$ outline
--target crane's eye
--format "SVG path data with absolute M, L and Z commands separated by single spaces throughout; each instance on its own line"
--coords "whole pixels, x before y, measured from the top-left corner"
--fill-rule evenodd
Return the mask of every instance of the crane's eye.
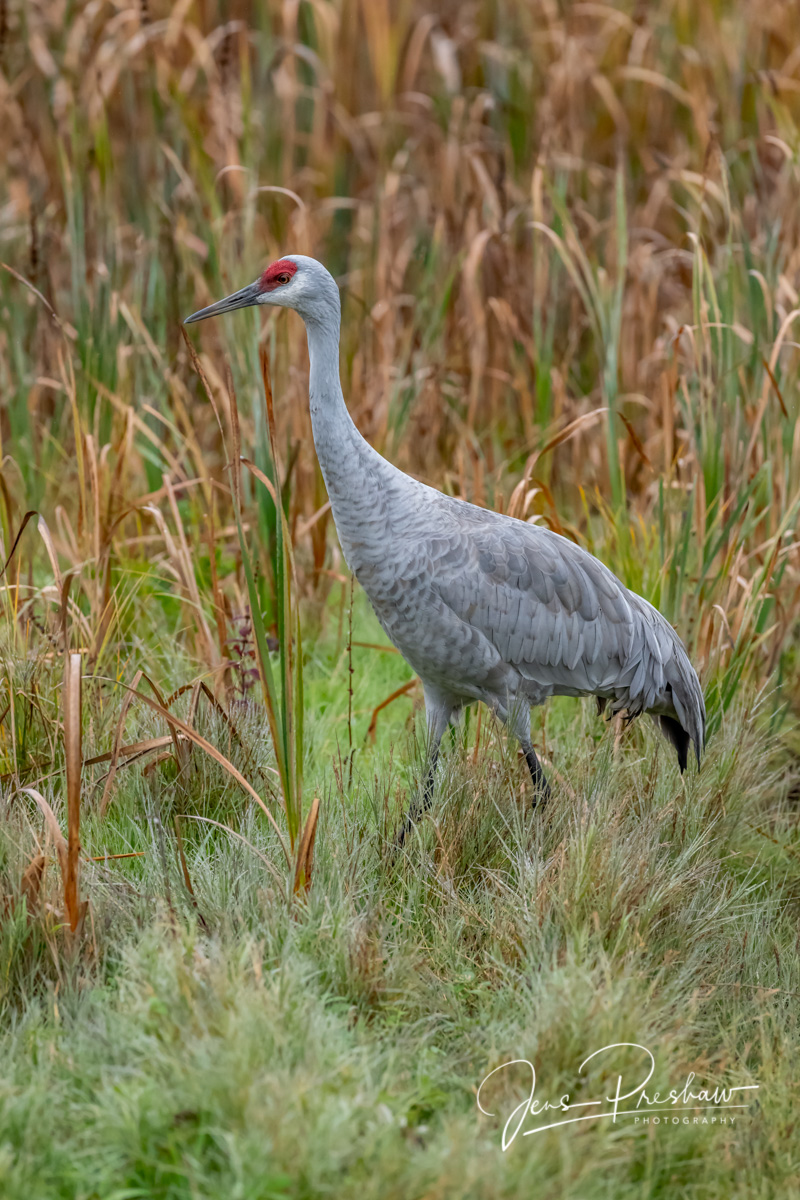
M 276 281 L 279 285 L 283 285 L 289 283 L 291 276 L 287 273 L 283 273 L 278 275 Z

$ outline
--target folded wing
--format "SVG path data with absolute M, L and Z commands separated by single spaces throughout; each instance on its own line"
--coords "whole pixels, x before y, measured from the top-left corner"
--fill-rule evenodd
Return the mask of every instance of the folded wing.
M 443 514 L 442 537 L 431 544 L 433 564 L 432 584 L 442 599 L 460 619 L 481 631 L 502 658 L 535 686 L 559 694 L 591 693 L 611 700 L 613 711 L 626 709 L 632 716 L 647 710 L 675 716 L 700 753 L 704 738 L 705 714 L 699 683 L 677 633 L 649 602 L 629 591 L 601 562 L 575 544 L 549 530 L 460 503 L 456 513 Z

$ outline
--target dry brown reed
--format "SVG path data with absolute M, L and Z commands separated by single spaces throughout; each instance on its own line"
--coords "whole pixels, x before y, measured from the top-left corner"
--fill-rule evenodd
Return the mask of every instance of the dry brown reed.
M 13 664 L 32 652 L 44 688 L 71 647 L 79 656 L 104 744 L 91 747 L 111 762 L 99 805 L 106 811 L 120 765 L 139 753 L 168 751 L 162 737 L 123 747 L 123 729 L 133 696 L 166 721 L 177 768 L 199 746 L 264 803 L 240 771 L 163 702 L 140 693 L 135 633 L 171 628 L 178 598 L 181 647 L 194 658 L 224 712 L 231 700 L 231 626 L 249 606 L 227 468 L 242 452 L 264 480 L 270 451 L 282 460 L 281 491 L 306 610 L 317 624 L 342 568 L 309 432 L 305 344 L 299 323 L 272 313 L 259 329 L 243 320 L 225 362 L 223 323 L 201 327 L 200 388 L 178 333 L 180 315 L 249 280 L 264 261 L 290 249 L 323 257 L 343 284 L 343 371 L 348 402 L 364 434 L 403 468 L 448 491 L 550 526 L 586 544 L 662 607 L 690 642 L 712 688 L 712 706 L 728 704 L 743 676 L 791 675 L 800 604 L 800 443 L 797 322 L 800 315 L 800 10 L 789 4 L 653 5 L 511 0 L 505 5 L 331 2 L 230 4 L 221 23 L 214 5 L 78 3 L 65 26 L 60 3 L 8 4 L 0 73 L 0 244 L 9 268 L 0 277 L 0 592 L 6 677 L 0 697 L 0 757 L 4 779 L 39 779 L 59 731 L 46 704 L 36 711 L 40 745 L 20 737 L 36 691 Z M 71 923 L 77 902 L 81 702 L 70 667 L 64 692 Z M 256 481 L 242 481 L 243 534 L 264 548 L 276 520 Z M 257 391 L 256 349 L 269 352 L 276 398 L 266 418 Z M 26 528 L 36 512 L 40 540 Z

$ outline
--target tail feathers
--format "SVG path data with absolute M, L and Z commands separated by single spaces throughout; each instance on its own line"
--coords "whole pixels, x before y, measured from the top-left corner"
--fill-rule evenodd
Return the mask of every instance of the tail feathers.
M 683 644 L 671 625 L 651 606 L 647 607 L 649 624 L 645 624 L 645 647 L 631 665 L 636 671 L 631 684 L 612 695 L 597 695 L 598 711 L 610 717 L 623 711 L 630 720 L 647 710 L 676 751 L 681 772 L 686 771 L 690 745 L 693 744 L 699 769 L 706 736 L 706 711 L 700 682 Z M 654 649 L 647 638 L 658 643 Z
M 674 709 L 674 716 L 660 714 L 658 718 L 663 733 L 676 748 L 681 772 L 685 770 L 688 758 L 689 742 L 693 743 L 698 766 L 700 766 L 701 754 L 705 747 L 706 725 L 706 714 L 703 696 L 698 677 L 682 645 L 679 653 L 674 657 L 669 677 L 668 689 Z
M 685 729 L 674 718 L 661 715 L 656 718 L 664 735 L 673 745 L 677 751 L 679 767 L 681 773 L 685 772 L 688 762 L 688 752 L 691 739 Z M 698 766 L 699 764 L 699 751 L 698 753 Z
M 695 735 L 687 731 L 678 719 L 671 716 L 652 713 L 652 718 L 659 726 L 663 734 L 676 750 L 681 774 L 686 770 L 690 746 L 693 742 L 699 768 L 701 754 L 705 741 L 705 713 L 703 708 L 700 726 L 695 725 L 696 742 Z M 624 707 L 621 701 L 615 706 L 610 707 L 608 720 L 619 711 L 623 711 L 629 721 L 636 716 L 636 712 Z M 607 709 L 607 698 L 597 697 L 598 712 L 602 715 Z

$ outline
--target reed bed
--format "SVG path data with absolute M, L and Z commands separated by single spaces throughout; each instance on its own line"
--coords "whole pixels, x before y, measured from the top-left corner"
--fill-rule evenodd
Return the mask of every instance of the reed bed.
M 787 1061 L 796 1040 L 797 797 L 800 595 L 800 9 L 781 2 L 560 3 L 536 0 L 425 5 L 418 0 L 194 1 L 0 0 L 0 996 L 8 1069 L 0 1088 L 0 1190 L 9 1196 L 424 1195 L 680 1196 L 791 1195 L 800 1185 L 791 1132 L 797 1100 Z M 374 445 L 406 471 L 454 495 L 549 526 L 593 551 L 675 623 L 701 673 L 711 720 L 707 765 L 682 785 L 648 730 L 605 730 L 586 705 L 556 702 L 533 725 L 558 791 L 550 823 L 530 822 L 520 766 L 484 713 L 452 738 L 432 819 L 398 865 L 386 850 L 419 768 L 414 733 L 421 692 L 376 625 L 341 559 L 310 434 L 304 330 L 293 314 L 247 312 L 182 333 L 180 317 L 250 281 L 269 260 L 292 250 L 323 259 L 343 293 L 342 384 L 355 421 Z M 492 1065 L 527 1050 L 555 1083 L 597 1028 L 612 1041 L 655 1040 L 660 1064 L 763 1081 L 761 1107 L 744 1132 L 604 1133 L 560 1136 L 501 1155 L 496 1124 L 478 1123 L 473 1091 Z

